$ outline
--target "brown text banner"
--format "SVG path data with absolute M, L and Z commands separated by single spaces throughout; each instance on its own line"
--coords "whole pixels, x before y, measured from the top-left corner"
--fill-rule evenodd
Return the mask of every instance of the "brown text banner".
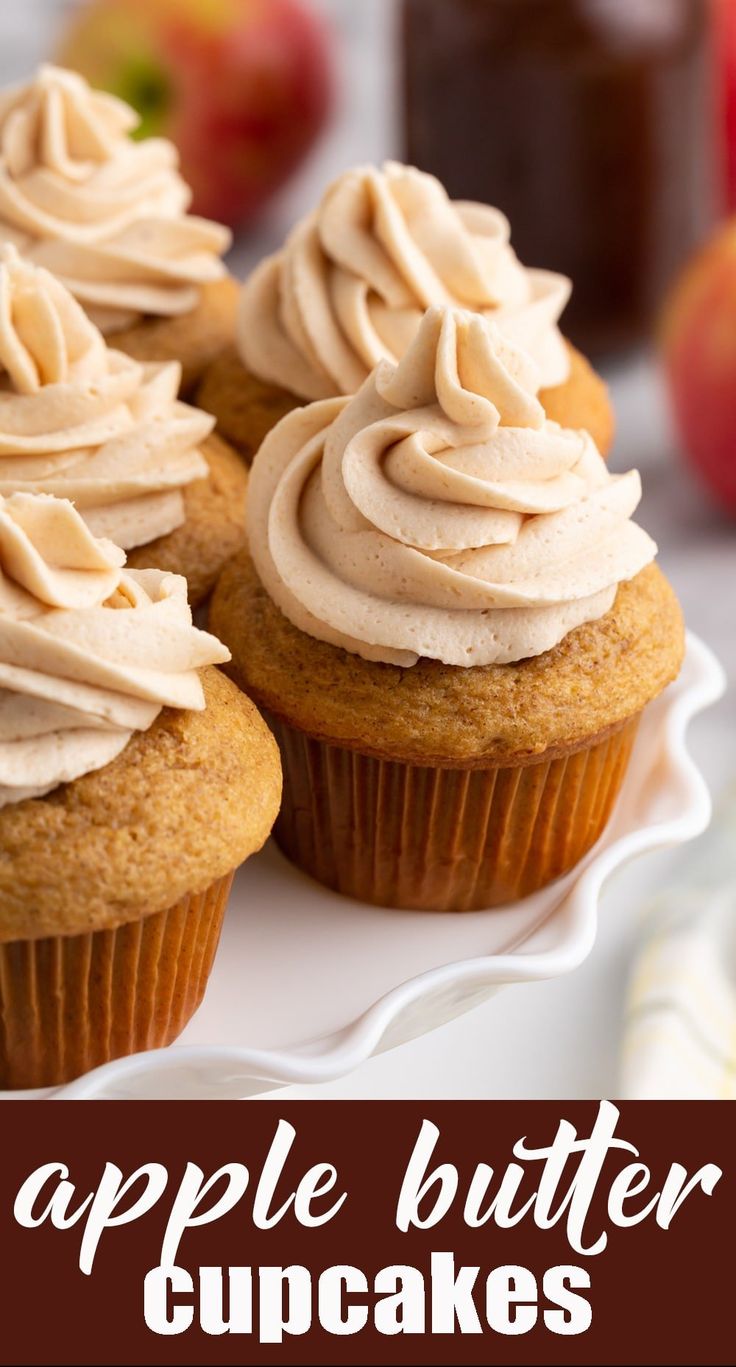
M 732 1364 L 736 1348 L 733 1320 L 733 1232 L 736 1225 L 736 1110 L 731 1104 L 478 1102 L 290 1103 L 6 1103 L 0 1193 L 0 1254 L 3 1266 L 1 1361 L 27 1364 L 224 1363 L 308 1364 L 555 1363 Z

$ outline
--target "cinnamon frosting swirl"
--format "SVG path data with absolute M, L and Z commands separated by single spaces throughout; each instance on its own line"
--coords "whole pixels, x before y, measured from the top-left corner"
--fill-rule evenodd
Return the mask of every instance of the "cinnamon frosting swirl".
M 0 495 L 42 492 L 73 500 L 93 532 L 109 537 L 126 550 L 169 533 L 185 521 L 182 488 L 209 473 L 198 446 L 213 428 L 213 418 L 178 401 L 179 363 L 141 365 L 107 346 L 105 340 L 61 282 L 46 271 L 19 257 L 15 247 L 0 245 Z
M 105 333 L 123 329 L 145 315 L 175 316 L 194 309 L 202 286 L 225 275 L 221 257 L 232 241 L 227 228 L 187 213 L 191 195 L 178 170 L 178 155 L 172 142 L 158 137 L 135 143 L 130 136 L 139 121 L 134 111 L 122 101 L 93 89 L 77 73 L 45 65 L 31 81 L 0 93 L 0 241 L 10 241 L 30 260 L 49 269 L 63 281 Z
M 0 500 L 0 806 L 43 795 L 60 784 L 107 765 L 123 749 L 134 732 L 148 729 L 163 706 L 201 710 L 206 704 L 197 669 L 229 659 L 229 651 L 212 636 L 193 627 L 184 578 L 156 571 L 124 571 L 124 553 L 110 542 L 96 539 L 69 501 L 20 493 Z
M 569 358 L 557 324 L 570 292 L 570 281 L 548 271 L 524 269 L 511 249 L 509 223 L 499 211 L 484 205 L 451 201 L 438 180 L 411 167 L 389 162 L 380 169 L 365 166 L 345 173 L 329 187 L 315 212 L 296 226 L 282 250 L 264 261 L 246 282 L 242 291 L 237 342 L 243 363 L 254 375 L 310 400 L 355 393 L 380 360 L 399 361 L 415 336 L 427 307 L 462 307 L 494 320 L 509 339 L 525 347 L 538 363 L 538 385 L 555 386 L 569 377 Z
M 541 654 L 582 623 L 604 616 L 613 603 L 619 582 L 633 578 L 657 554 L 653 541 L 631 519 L 642 493 L 637 472 L 612 477 L 587 433 L 563 429 L 547 419 L 536 395 L 539 375 L 534 361 L 479 315 L 453 309 L 431 309 L 401 363 L 381 362 L 352 400 L 325 400 L 290 414 L 268 435 L 253 464 L 249 488 L 248 525 L 251 553 L 265 589 L 288 618 L 302 631 L 372 660 L 410 667 L 421 655 L 459 666 L 505 663 Z

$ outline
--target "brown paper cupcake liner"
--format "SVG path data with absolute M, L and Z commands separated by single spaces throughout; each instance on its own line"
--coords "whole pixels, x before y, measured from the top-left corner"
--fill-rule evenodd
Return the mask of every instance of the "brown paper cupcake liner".
M 299 867 L 324 884 L 352 898 L 398 909 L 466 911 L 503 905 L 529 895 L 569 871 L 597 841 L 609 820 L 630 756 L 639 720 L 638 714 L 604 739 L 569 754 L 514 767 L 461 769 L 417 766 L 370 756 L 317 740 L 272 717 L 270 723 L 281 749 L 284 772 L 284 799 L 274 832 L 281 849 Z
M 80 934 L 0 944 L 0 1087 L 9 1089 L 60 1085 L 114 1058 L 167 1045 L 179 1035 L 202 1000 L 215 955 L 232 880 L 232 872 L 209 886 L 204 892 L 185 896 L 170 908 L 116 928 Z

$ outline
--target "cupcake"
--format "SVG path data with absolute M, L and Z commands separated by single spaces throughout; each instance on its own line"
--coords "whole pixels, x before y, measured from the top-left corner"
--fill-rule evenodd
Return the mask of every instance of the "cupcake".
M 279 253 L 264 260 L 242 289 L 235 344 L 210 366 L 197 393 L 197 403 L 216 416 L 220 430 L 249 460 L 274 424 L 298 404 L 356 392 L 379 361 L 403 358 L 429 306 L 460 306 L 492 319 L 507 337 L 529 351 L 538 365 L 539 398 L 548 416 L 564 426 L 589 430 L 603 453 L 610 445 L 614 424 L 605 386 L 586 361 L 561 335 L 557 324 L 570 294 L 570 281 L 555 273 L 523 268 L 511 248 L 509 223 L 498 210 L 479 204 L 451 202 L 438 180 L 413 168 L 389 162 L 380 170 L 368 167 L 348 171 L 329 187 L 316 211 L 296 227 Z
M 135 568 L 156 567 L 186 576 L 191 602 L 198 603 L 208 593 L 227 558 L 243 545 L 247 474 L 238 455 L 213 433 L 214 419 L 177 399 L 181 368 L 177 362 L 140 363 L 112 348 L 63 284 L 50 273 L 20 257 L 13 245 L 0 246 L 0 495 L 41 492 L 72 499 L 95 535 L 107 537 L 130 553 L 127 562 Z
M 228 659 L 228 651 L 210 635 L 193 628 L 184 579 L 155 570 L 129 571 L 119 547 L 94 537 L 69 501 L 20 493 L 0 503 L 0 1088 L 55 1085 L 120 1055 L 167 1044 L 176 1037 L 201 1001 L 214 955 L 234 869 L 265 842 L 279 803 L 280 771 L 276 745 L 254 707 L 214 666 Z
M 248 505 L 249 551 L 229 562 L 212 597 L 211 627 L 232 651 L 231 675 L 267 712 L 281 748 L 285 794 L 275 833 L 284 853 L 316 879 L 351 896 L 390 907 L 450 911 L 495 907 L 533 893 L 573 867 L 602 834 L 619 790 L 643 708 L 677 675 L 683 654 L 683 625 L 675 596 L 654 562 L 656 545 L 631 519 L 641 494 L 637 472 L 611 476 L 590 436 L 544 418 L 536 363 L 476 313 L 433 308 L 398 366 L 382 361 L 352 400 L 323 400 L 286 416 L 265 440 L 252 466 Z
M 93 90 L 80 75 L 51 66 L 42 66 L 33 80 L 0 93 L 0 241 L 11 241 L 25 257 L 60 277 L 104 334 L 115 337 L 115 347 L 142 361 L 180 360 L 186 390 L 232 338 L 238 291 L 220 259 L 232 241 L 227 228 L 187 213 L 191 193 L 178 172 L 178 154 L 170 141 L 155 137 L 136 142 L 130 137 L 139 122 L 137 114 L 121 100 Z

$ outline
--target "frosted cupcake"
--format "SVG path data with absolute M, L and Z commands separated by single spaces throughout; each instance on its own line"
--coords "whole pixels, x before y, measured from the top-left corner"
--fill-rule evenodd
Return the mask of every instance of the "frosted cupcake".
M 590 430 L 601 452 L 609 447 L 614 426 L 605 386 L 583 357 L 562 338 L 558 324 L 571 290 L 570 281 L 556 273 L 523 268 L 512 250 L 509 223 L 498 210 L 478 204 L 452 202 L 436 178 L 391 161 L 381 168 L 363 167 L 346 172 L 328 188 L 315 212 L 297 225 L 281 251 L 263 261 L 242 287 L 236 345 L 211 365 L 198 392 L 197 403 L 216 415 L 221 432 L 249 459 L 274 423 L 300 403 L 355 393 L 381 360 L 399 361 L 415 336 L 427 307 L 462 306 L 494 321 L 508 339 L 523 346 L 536 361 L 540 400 L 548 416 L 566 426 Z
M 72 499 L 95 534 L 108 537 L 128 552 L 130 566 L 155 566 L 186 576 L 193 604 L 205 597 L 227 558 L 243 545 L 247 475 L 238 456 L 213 432 L 213 418 L 177 400 L 181 366 L 176 362 L 142 364 L 111 348 L 63 284 L 45 270 L 19 257 L 14 246 L 0 246 L 0 495 L 43 492 Z
M 653 562 L 656 545 L 631 519 L 641 495 L 637 472 L 611 477 L 590 436 L 545 419 L 535 362 L 476 314 L 430 309 L 400 365 L 382 362 L 352 400 L 324 400 L 288 415 L 265 440 L 252 466 L 248 508 L 249 551 L 229 562 L 212 597 L 211 624 L 232 651 L 232 675 L 269 713 L 282 751 L 286 794 L 275 833 L 286 854 L 317 879 L 357 898 L 395 907 L 458 911 L 497 905 L 529 894 L 571 869 L 603 832 L 620 787 L 642 710 L 677 674 L 683 654 L 683 624 L 674 594 Z
M 156 570 L 128 571 L 120 548 L 93 536 L 70 502 L 18 493 L 0 504 L 0 1087 L 51 1086 L 122 1054 L 166 1044 L 178 1034 L 201 1000 L 213 959 L 234 869 L 265 841 L 279 804 L 280 772 L 276 746 L 252 704 L 212 666 L 229 658 L 219 641 L 193 627 L 183 579 Z
M 121 100 L 94 90 L 76 73 L 46 65 L 28 82 L 0 93 L 0 241 L 12 242 L 24 256 L 58 276 L 105 334 L 115 336 L 115 346 L 141 360 L 180 360 L 186 390 L 232 337 L 238 290 L 220 260 L 232 241 L 227 228 L 187 213 L 191 193 L 179 174 L 177 149 L 166 139 L 131 140 L 139 116 Z

